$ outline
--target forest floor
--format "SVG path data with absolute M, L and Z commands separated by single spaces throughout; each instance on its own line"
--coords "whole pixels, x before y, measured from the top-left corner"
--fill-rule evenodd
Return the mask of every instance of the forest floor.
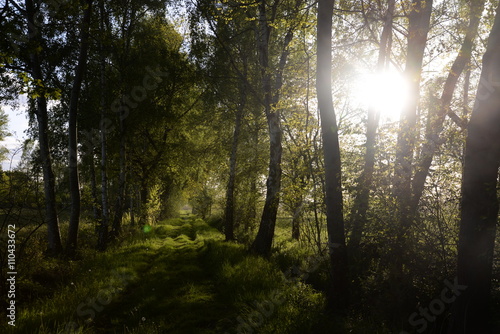
M 275 262 L 249 255 L 244 245 L 224 242 L 221 233 L 200 219 L 185 217 L 163 221 L 152 227 L 145 227 L 139 237 L 124 238 L 120 244 L 103 253 L 92 251 L 82 254 L 83 260 L 71 262 L 65 279 L 61 280 L 51 294 L 46 294 L 41 298 L 32 300 L 18 310 L 15 333 L 177 333 L 181 334 L 266 333 L 321 333 L 323 329 L 336 328 L 335 334 L 351 332 L 341 324 L 331 320 L 325 321 L 323 294 L 299 280 L 287 280 Z M 52 270 L 66 271 L 57 261 Z M 286 267 L 289 260 L 281 256 L 280 263 Z M 11 329 L 2 325 L 0 331 L 4 333 Z M 370 333 L 388 333 L 371 329 Z
M 104 252 L 95 251 L 95 226 L 90 222 L 84 222 L 80 235 L 80 259 L 74 261 L 46 257 L 32 246 L 20 263 L 16 294 L 16 327 L 8 326 L 5 320 L 0 325 L 0 333 L 53 334 L 254 334 L 377 334 L 404 333 L 398 325 L 390 325 L 382 320 L 394 311 L 376 291 L 370 290 L 368 297 L 358 293 L 357 307 L 371 312 L 352 311 L 340 318 L 332 316 L 326 307 L 324 291 L 329 282 L 327 256 L 321 256 L 301 243 L 291 240 L 288 221 L 278 220 L 272 256 L 267 259 L 250 254 L 246 245 L 225 241 L 216 221 L 208 223 L 194 216 L 183 215 L 178 218 L 167 219 L 152 226 L 125 226 L 122 235 Z M 438 334 L 443 332 L 440 323 L 430 323 L 426 333 Z M 43 248 L 45 232 L 40 238 L 33 240 L 32 244 Z M 400 312 L 405 315 L 415 311 L 411 309 Z M 408 332 L 417 333 L 418 326 Z
M 126 226 L 120 238 L 111 244 L 106 252 L 95 251 L 95 231 L 92 223 L 84 222 L 80 235 L 80 260 L 46 258 L 41 251 L 30 250 L 20 263 L 16 295 L 16 327 L 8 326 L 6 320 L 0 324 L 0 333 L 53 334 L 236 334 L 308 334 L 385 334 L 401 332 L 397 325 L 390 326 L 379 319 L 386 319 L 385 309 L 392 313 L 390 306 L 383 307 L 384 299 L 374 292 L 368 297 L 360 294 L 358 306 L 375 312 L 351 312 L 340 318 L 333 317 L 327 310 L 323 291 L 329 282 L 326 256 L 322 257 L 302 244 L 290 239 L 288 221 L 278 221 L 272 256 L 267 259 L 249 254 L 246 245 L 224 241 L 224 236 L 217 228 L 217 221 L 208 223 L 194 216 L 183 215 L 178 218 L 167 219 L 152 226 Z M 427 333 L 437 334 L 444 332 L 437 322 L 429 325 Z M 45 233 L 32 242 L 43 247 Z M 411 329 L 410 333 L 418 332 L 416 327 Z

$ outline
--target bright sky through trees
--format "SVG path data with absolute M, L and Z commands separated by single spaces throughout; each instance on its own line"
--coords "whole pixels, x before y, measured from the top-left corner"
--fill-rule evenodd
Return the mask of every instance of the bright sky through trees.
M 407 87 L 403 76 L 398 72 L 394 70 L 390 70 L 380 73 L 360 74 L 356 82 L 353 97 L 360 106 L 365 109 L 369 107 L 373 107 L 380 112 L 382 121 L 395 121 L 399 120 L 399 115 L 407 98 Z
M 8 116 L 8 122 L 7 129 L 11 136 L 6 137 L 0 144 L 1 146 L 5 146 L 9 150 L 9 154 L 7 156 L 8 160 L 2 161 L 2 170 L 7 170 L 15 168 L 19 164 L 21 153 L 20 148 L 25 137 L 24 132 L 28 127 L 28 120 L 26 117 L 26 113 L 25 106 L 21 103 L 25 103 L 24 99 L 21 99 L 19 108 L 13 108 L 10 106 L 2 106 L 2 108 Z

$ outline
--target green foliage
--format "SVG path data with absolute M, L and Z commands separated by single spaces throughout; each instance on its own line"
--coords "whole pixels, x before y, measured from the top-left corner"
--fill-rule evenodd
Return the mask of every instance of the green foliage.
M 203 187 L 201 191 L 196 195 L 190 199 L 190 204 L 193 209 L 193 213 L 199 215 L 203 218 L 209 217 L 210 216 L 213 203 L 213 195 L 208 187 Z
M 149 196 L 143 210 L 145 217 L 146 224 L 154 226 L 160 217 L 162 207 L 161 198 L 161 186 L 158 184 L 152 187 L 149 192 L 148 196 Z
M 4 141 L 6 137 L 10 136 L 10 134 L 7 129 L 8 129 L 8 117 L 6 113 L 0 108 L 0 141 Z M 0 162 L 3 162 L 6 158 L 8 153 L 8 149 L 2 145 L 0 145 Z
M 281 307 L 277 309 L 276 313 L 269 322 L 263 325 L 259 332 L 264 333 L 318 333 L 316 328 L 323 320 L 323 314 L 325 306 L 325 296 L 304 283 L 298 282 L 299 283 L 289 285 L 283 289 L 283 294 L 287 296 L 286 300 Z

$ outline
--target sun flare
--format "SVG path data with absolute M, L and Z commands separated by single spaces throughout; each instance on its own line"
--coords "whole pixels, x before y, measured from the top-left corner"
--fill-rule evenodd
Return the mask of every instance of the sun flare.
M 366 74 L 360 75 L 355 90 L 355 97 L 364 108 L 374 108 L 381 114 L 381 121 L 395 121 L 399 120 L 399 116 L 402 108 L 403 108 L 408 96 L 406 82 L 403 77 L 399 72 L 394 70 L 378 73 Z

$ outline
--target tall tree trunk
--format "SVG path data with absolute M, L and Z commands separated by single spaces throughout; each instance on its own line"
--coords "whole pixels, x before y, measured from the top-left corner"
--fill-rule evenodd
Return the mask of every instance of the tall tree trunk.
M 118 190 L 115 206 L 115 213 L 112 226 L 112 235 L 115 237 L 119 235 L 121 230 L 121 226 L 123 215 L 125 195 L 126 177 L 126 154 L 125 131 L 125 121 L 124 117 L 120 113 L 119 117 L 120 133 L 119 164 L 120 168 Z
M 466 67 L 466 71 L 464 80 L 463 89 L 463 105 L 462 116 L 465 120 L 470 112 L 469 107 L 469 92 L 470 88 L 471 70 L 471 65 L 470 60 Z
M 133 186 L 131 186 L 129 192 L 130 190 L 130 225 L 133 226 L 135 225 L 135 194 L 136 196 L 135 187 Z
M 300 236 L 302 221 L 301 213 L 303 206 L 304 200 L 301 195 L 301 198 L 296 201 L 294 207 L 294 212 L 292 218 L 292 239 L 296 240 L 300 240 Z
M 432 9 L 432 0 L 412 0 L 410 7 L 406 64 L 404 75 L 407 82 L 407 88 L 408 100 L 401 113 L 397 142 L 393 186 L 393 192 L 396 202 L 396 219 L 399 224 L 393 231 L 396 240 L 390 250 L 393 260 L 390 264 L 390 280 L 393 285 L 390 298 L 395 307 L 394 318 L 398 320 L 402 319 L 404 306 L 409 303 L 406 285 L 411 284 L 404 276 L 404 264 L 407 258 L 405 254 L 411 247 L 408 242 L 408 236 L 412 222 L 410 214 L 412 169 L 414 152 L 417 136 L 417 114 L 420 97 L 420 84 L 424 53 L 430 26 L 430 20 Z
M 455 334 L 494 333 L 490 326 L 491 316 L 489 307 L 496 228 L 498 221 L 499 200 L 497 196 L 500 161 L 500 4 L 496 11 L 495 23 L 490 34 L 486 52 L 483 58 L 483 66 L 473 111 L 468 127 L 468 135 L 466 141 L 466 150 L 462 183 L 461 217 L 459 238 L 457 267 L 458 273 L 458 284 L 461 286 L 458 299 L 453 305 L 452 317 L 449 332 Z
M 58 217 L 56 208 L 55 179 L 52 166 L 49 140 L 48 137 L 48 124 L 47 101 L 43 91 L 36 99 L 36 115 L 38 126 L 38 136 L 40 151 L 40 156 L 42 163 L 44 186 L 46 217 L 48 228 L 48 244 L 47 253 L 54 256 L 62 253 L 62 246 L 60 234 Z M 40 14 L 36 12 L 33 1 L 31 0 L 25 0 L 26 12 L 28 27 L 29 42 L 33 44 L 31 50 L 33 50 L 29 56 L 30 60 L 31 74 L 34 80 L 40 83 L 44 82 L 41 66 L 41 62 L 39 54 L 36 47 L 41 44 L 41 37 L 39 32 L 35 23 L 35 15 Z
M 351 213 L 352 230 L 349 242 L 350 249 L 357 249 L 361 241 L 364 225 L 367 219 L 367 212 L 369 205 L 369 199 L 370 189 L 372 188 L 375 159 L 376 136 L 380 115 L 380 110 L 377 110 L 374 106 L 370 106 L 368 112 L 368 116 L 366 138 L 366 150 L 364 160 L 364 169 L 358 181 L 357 192 L 353 205 Z M 390 57 L 392 34 L 392 27 L 395 4 L 395 0 L 389 0 L 385 17 L 385 21 L 381 36 L 379 53 L 377 65 L 377 72 L 383 72 Z
M 258 176 L 258 172 L 255 167 L 252 167 L 250 171 L 248 179 L 248 192 L 249 194 L 246 200 L 246 206 L 244 218 L 244 233 L 248 233 L 252 229 L 256 223 L 257 219 L 257 203 L 259 195 L 258 190 L 257 184 Z M 253 165 L 257 165 L 259 150 L 259 144 L 260 128 L 258 122 L 259 117 L 255 117 L 254 122 L 254 127 L 251 131 L 252 133 L 251 140 L 251 144 L 253 147 L 253 155 L 252 159 Z
M 100 251 L 104 251 L 107 247 L 108 233 L 109 227 L 108 188 L 107 163 L 107 140 L 105 124 L 104 120 L 106 120 L 105 111 L 106 110 L 105 103 L 105 91 L 104 86 L 102 86 L 101 93 L 101 127 L 100 131 L 101 151 L 101 200 L 102 202 L 101 207 L 102 211 L 98 237 L 98 243 L 97 247 Z M 105 70 L 104 58 L 101 61 L 101 83 L 104 83 L 104 68 Z
M 120 140 L 119 145 L 119 166 L 118 189 L 115 204 L 115 210 L 110 235 L 113 237 L 120 235 L 125 201 L 126 181 L 126 129 L 126 121 L 125 123 L 126 114 L 124 111 L 124 92 L 122 91 L 120 112 L 118 113 L 119 129 L 119 136 Z M 136 21 L 137 8 L 135 6 L 131 6 L 129 16 L 125 15 L 120 28 L 122 37 L 126 41 L 119 61 L 120 75 L 120 81 L 123 85 L 123 71 L 128 65 L 133 32 L 135 27 Z
M 244 110 L 246 99 L 245 87 L 242 85 L 240 92 L 241 95 L 239 105 L 235 115 L 235 126 L 231 151 L 229 171 L 229 177 L 226 194 L 225 221 L 225 241 L 231 241 L 235 239 L 234 232 L 234 200 L 235 182 L 236 174 L 237 156 L 238 144 L 241 130 L 241 126 Z
M 103 251 L 107 249 L 108 231 L 109 220 L 108 197 L 108 188 L 107 165 L 107 149 L 106 124 L 107 120 L 106 113 L 106 63 L 103 45 L 103 36 L 99 42 L 100 62 L 100 84 L 101 88 L 100 93 L 100 133 L 101 155 L 101 161 L 100 165 L 101 173 L 101 210 L 102 210 L 98 236 L 97 249 Z M 99 0 L 100 20 L 100 28 L 102 34 L 105 30 L 105 15 L 104 0 Z
M 269 174 L 267 180 L 267 189 L 266 198 L 259 228 L 257 235 L 252 245 L 252 250 L 256 253 L 265 256 L 270 254 L 275 227 L 280 197 L 279 196 L 281 185 L 281 165 L 282 147 L 281 142 L 282 138 L 279 117 L 279 112 L 276 110 L 271 110 L 270 104 L 266 106 L 266 111 L 270 136 L 270 151 Z
M 75 75 L 71 92 L 69 111 L 69 121 L 68 125 L 69 137 L 69 186 L 71 202 L 71 208 L 68 235 L 66 247 L 66 252 L 70 257 L 74 256 L 77 249 L 79 223 L 81 210 L 78 168 L 78 144 L 77 131 L 78 105 L 82 82 L 85 72 L 87 60 L 90 23 L 92 8 L 92 4 L 93 0 L 87 0 L 85 3 L 86 7 L 84 12 L 81 30 L 80 45 L 80 52 L 77 66 L 75 70 Z
M 320 112 L 323 143 L 324 160 L 327 226 L 332 276 L 332 283 L 329 298 L 329 302 L 335 312 L 340 313 L 345 312 L 348 305 L 349 291 L 347 256 L 344 227 L 342 185 L 340 150 L 336 118 L 333 106 L 331 77 L 332 67 L 332 21 L 334 0 L 318 0 L 317 32 L 317 90 L 318 104 Z
M 92 206 L 93 210 L 93 217 L 95 221 L 95 222 L 99 222 L 101 219 L 100 205 L 99 203 L 96 176 L 94 157 L 94 147 L 91 148 L 93 149 L 89 152 L 88 156 L 88 160 L 90 171 L 91 193 L 93 202 Z M 96 232 L 98 232 L 98 228 L 96 228 Z
M 420 199 L 424 189 L 426 179 L 436 151 L 441 141 L 439 137 L 443 127 L 446 115 L 450 113 L 450 106 L 457 83 L 458 79 L 470 61 L 475 38 L 477 34 L 481 16 L 484 9 L 485 0 L 470 1 L 470 19 L 468 28 L 459 52 L 448 74 L 438 106 L 435 114 L 429 114 L 430 119 L 427 126 L 426 133 L 426 141 L 421 150 L 420 159 L 417 165 L 412 184 L 412 197 L 410 207 L 410 217 L 413 217 L 416 213 Z
M 395 171 L 393 186 L 398 208 L 398 217 L 399 224 L 397 232 L 398 242 L 398 247 L 400 247 L 406 235 L 411 224 L 411 219 L 410 214 L 412 163 L 417 133 L 416 129 L 417 113 L 420 96 L 420 84 L 424 53 L 430 25 L 430 20 L 432 9 L 432 0 L 413 0 L 410 5 L 407 53 L 406 64 L 404 75 L 408 83 L 408 101 L 401 113 L 396 152 Z M 395 251 L 398 256 L 398 262 L 401 255 L 401 250 L 397 249 Z
M 266 9 L 266 0 L 259 1 L 259 34 L 257 43 L 261 70 L 264 98 L 263 102 L 268 125 L 270 140 L 270 149 L 269 172 L 267 180 L 267 193 L 259 229 L 251 248 L 255 253 L 266 256 L 270 254 L 274 233 L 280 198 L 281 183 L 282 133 L 280 122 L 280 113 L 277 107 L 280 97 L 280 91 L 282 87 L 282 74 L 287 61 L 288 53 L 288 46 L 293 37 L 292 31 L 290 29 L 285 36 L 283 49 L 276 72 L 276 78 L 273 86 L 271 76 L 271 69 L 269 65 L 269 43 L 271 28 L 269 24 Z

